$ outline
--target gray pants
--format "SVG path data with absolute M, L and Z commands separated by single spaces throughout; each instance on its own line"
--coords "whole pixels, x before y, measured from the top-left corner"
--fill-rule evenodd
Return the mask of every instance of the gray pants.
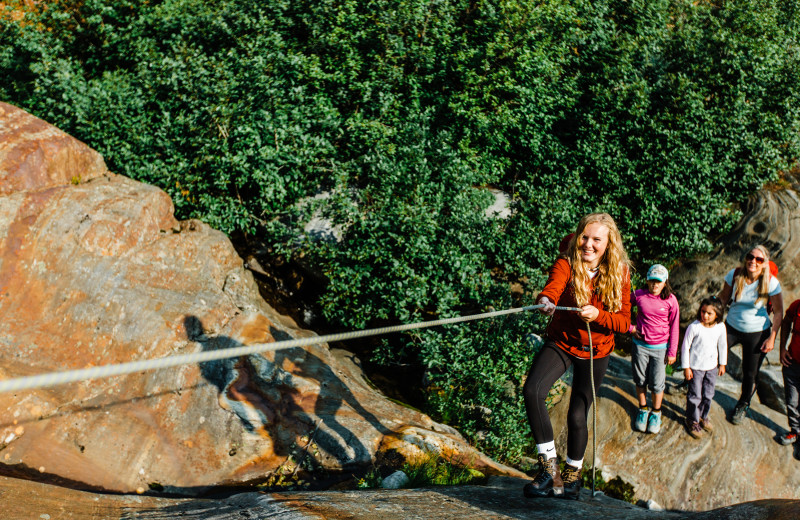
M 791 432 L 800 433 L 800 363 L 795 362 L 790 365 L 782 367 L 784 382 L 785 398 L 789 428 Z
M 701 419 L 707 419 L 711 404 L 715 391 L 715 386 L 718 370 L 718 368 L 706 371 L 692 369 L 693 377 L 688 383 L 688 388 L 686 412 L 687 420 L 692 423 L 697 422 Z
M 667 349 L 651 349 L 646 347 L 638 346 L 634 342 L 632 356 L 632 369 L 633 379 L 636 386 L 642 388 L 648 387 L 652 392 L 657 394 L 664 392 L 665 388 L 666 368 L 666 359 Z

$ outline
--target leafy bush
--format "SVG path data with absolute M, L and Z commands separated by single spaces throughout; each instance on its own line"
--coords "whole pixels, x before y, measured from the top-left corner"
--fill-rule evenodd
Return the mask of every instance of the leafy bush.
M 484 474 L 464 463 L 451 460 L 437 453 L 430 453 L 416 460 L 405 463 L 401 469 L 409 477 L 409 482 L 404 487 L 410 488 L 423 487 L 435 485 L 456 485 L 485 484 L 487 479 Z
M 740 217 L 735 204 L 793 163 L 799 152 L 798 3 L 748 0 L 720 3 L 667 0 L 547 0 L 535 3 L 512 0 L 277 0 L 266 2 L 247 0 L 59 0 L 28 7 L 10 2 L 0 20 L 0 96 L 57 125 L 101 152 L 112 170 L 164 188 L 173 198 L 179 218 L 200 218 L 229 233 L 255 235 L 286 255 L 301 254 L 328 278 L 319 303 L 332 327 L 347 329 L 388 322 L 406 322 L 530 303 L 561 240 L 584 212 L 605 209 L 617 218 L 633 257 L 642 263 L 667 262 L 710 249 L 711 241 Z M 414 363 L 425 367 L 432 412 L 456 426 L 494 456 L 510 462 L 532 450 L 519 391 L 534 350 L 524 337 L 543 326 L 536 316 L 529 315 L 411 334 L 382 342 L 374 354 L 383 363 Z M 316 211 L 342 227 L 340 243 L 314 242 L 302 229 Z M 508 219 L 492 218 L 483 213 L 493 201 L 489 186 L 510 194 L 512 214 Z

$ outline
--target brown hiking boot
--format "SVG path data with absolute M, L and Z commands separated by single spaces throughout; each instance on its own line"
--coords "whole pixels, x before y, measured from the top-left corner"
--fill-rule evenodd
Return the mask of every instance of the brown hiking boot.
M 703 435 L 703 429 L 699 422 L 689 422 L 688 419 L 685 425 L 690 436 L 696 439 L 700 439 Z
M 701 418 L 699 422 L 702 429 L 708 432 L 710 432 L 713 430 L 713 426 L 710 420 L 706 418 L 706 419 Z
M 524 486 L 523 491 L 525 497 L 532 498 L 548 497 L 554 495 L 553 485 L 556 477 L 557 466 L 557 462 L 555 457 L 548 459 L 543 454 L 539 454 L 538 459 L 540 466 L 540 470 L 533 480 Z
M 581 472 L 581 468 L 576 467 L 566 464 L 561 475 L 563 483 L 563 494 L 560 498 L 579 500 L 580 491 L 582 486 Z

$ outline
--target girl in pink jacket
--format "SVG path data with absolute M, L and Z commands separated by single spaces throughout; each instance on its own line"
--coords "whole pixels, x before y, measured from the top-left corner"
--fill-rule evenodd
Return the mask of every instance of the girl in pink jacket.
M 634 422 L 634 427 L 638 432 L 659 433 L 661 425 L 661 405 L 665 388 L 666 364 L 672 364 L 676 361 L 679 335 L 679 306 L 668 282 L 668 270 L 662 264 L 655 264 L 647 271 L 647 289 L 638 289 L 631 294 L 631 304 L 638 308 L 636 324 L 631 326 L 630 331 L 633 335 L 632 368 L 633 378 L 636 388 L 639 406 Z M 652 410 L 647 407 L 647 387 L 652 391 Z

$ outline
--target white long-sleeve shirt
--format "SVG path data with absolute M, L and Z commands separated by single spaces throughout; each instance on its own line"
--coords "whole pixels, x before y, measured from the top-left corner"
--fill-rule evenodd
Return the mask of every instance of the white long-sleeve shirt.
M 705 371 L 714 369 L 719 365 L 727 365 L 727 335 L 724 323 L 718 323 L 711 327 L 706 327 L 700 321 L 696 320 L 687 327 L 681 349 L 681 360 L 682 368 L 688 368 Z

